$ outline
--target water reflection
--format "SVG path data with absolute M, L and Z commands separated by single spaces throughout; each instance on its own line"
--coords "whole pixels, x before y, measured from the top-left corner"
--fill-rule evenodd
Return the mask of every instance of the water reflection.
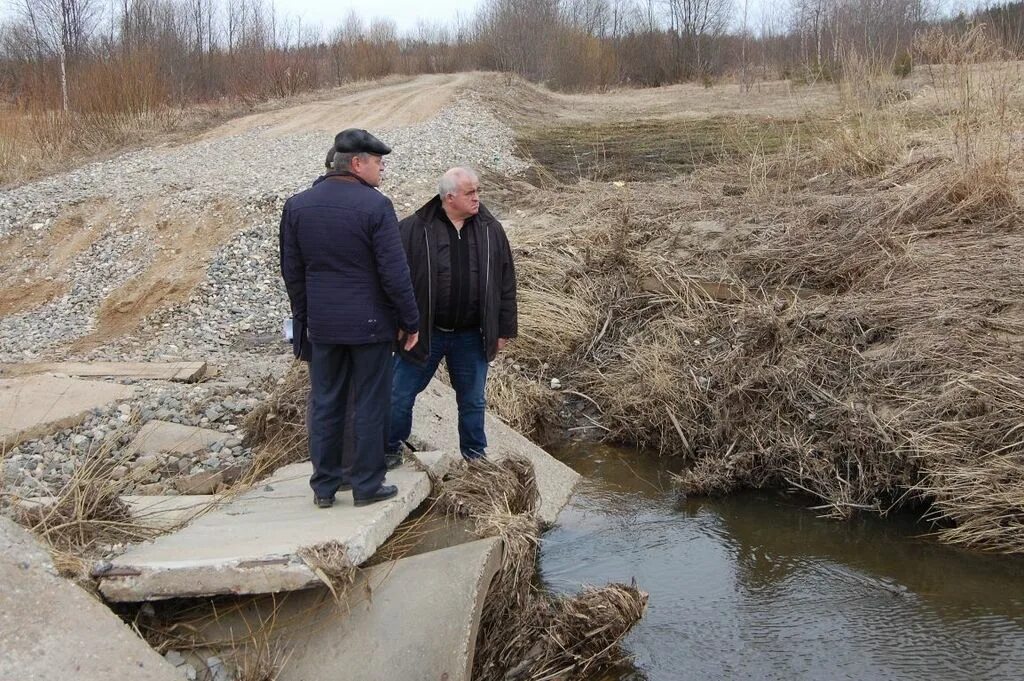
M 688 678 L 855 679 L 1020 678 L 1024 654 L 1024 560 L 958 551 L 919 536 L 923 530 L 910 517 L 884 521 L 869 516 L 842 524 L 817 518 L 795 501 L 776 495 L 742 495 L 719 500 L 689 500 L 676 504 L 664 462 L 627 450 L 591 446 L 570 448 L 558 455 L 587 478 L 542 547 L 541 569 L 546 582 L 556 590 L 575 591 L 581 584 L 636 579 L 651 595 L 648 615 L 627 640 L 637 668 L 620 670 L 609 679 L 684 679 Z

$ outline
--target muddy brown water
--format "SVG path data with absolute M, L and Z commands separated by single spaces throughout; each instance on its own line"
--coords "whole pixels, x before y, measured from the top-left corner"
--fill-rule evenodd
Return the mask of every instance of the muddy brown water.
M 650 594 L 648 612 L 624 642 L 634 662 L 602 677 L 602 681 L 704 679 L 1024 679 L 1024 559 L 980 554 L 943 546 L 922 535 L 928 529 L 911 516 L 886 519 L 866 517 L 843 523 L 820 519 L 801 500 L 775 494 L 742 494 L 720 499 L 679 500 L 671 490 L 667 461 L 628 449 L 578 444 L 554 452 L 585 477 L 577 492 L 543 542 L 541 557 L 542 580 L 556 592 L 574 592 L 582 585 L 632 580 Z

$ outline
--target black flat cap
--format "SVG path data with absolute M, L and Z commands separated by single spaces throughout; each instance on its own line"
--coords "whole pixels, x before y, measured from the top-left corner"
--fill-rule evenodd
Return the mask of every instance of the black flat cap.
M 335 138 L 334 149 L 336 153 L 368 153 L 378 155 L 385 155 L 391 153 L 391 148 L 382 142 L 366 130 L 350 128 L 338 133 Z

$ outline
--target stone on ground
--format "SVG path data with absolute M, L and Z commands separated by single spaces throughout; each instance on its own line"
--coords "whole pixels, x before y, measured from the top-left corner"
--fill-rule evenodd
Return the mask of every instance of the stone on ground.
M 111 601 L 136 601 L 222 594 L 274 593 L 305 588 L 320 583 L 317 575 L 298 557 L 299 550 L 329 542 L 340 542 L 351 565 L 364 563 L 431 491 L 428 475 L 409 466 L 388 473 L 388 482 L 399 486 L 397 498 L 362 507 L 354 507 L 351 492 L 339 493 L 334 507 L 325 510 L 314 507 L 308 481 L 311 470 L 309 462 L 284 466 L 264 482 L 192 521 L 187 527 L 130 549 L 112 562 L 112 568 L 100 578 L 100 591 Z
M 91 410 L 132 396 L 134 391 L 130 386 L 111 383 L 40 375 L 0 380 L 0 448 L 10 447 L 20 442 L 79 424 L 86 418 Z
M 48 554 L 29 532 L 0 516 L 0 614 L 0 679 L 15 681 L 49 681 L 53 679 L 73 679 L 77 681 L 109 681 L 113 679 L 131 679 L 135 681 L 181 681 L 180 674 L 104 605 L 79 587 L 55 574 Z
M 496 461 L 507 455 L 516 454 L 529 459 L 534 465 L 541 502 L 538 515 L 546 525 L 554 524 L 558 514 L 567 502 L 580 478 L 579 474 L 554 458 L 538 446 L 493 415 L 486 414 L 486 431 L 488 442 L 488 455 Z M 459 442 L 457 428 L 458 417 L 454 391 L 435 379 L 417 398 L 414 413 L 412 436 L 414 440 L 433 450 L 459 453 Z
M 140 455 L 167 453 L 190 454 L 206 451 L 216 443 L 222 443 L 233 437 L 230 433 L 224 433 L 214 430 L 157 420 L 149 420 L 140 430 L 129 446 L 130 452 Z

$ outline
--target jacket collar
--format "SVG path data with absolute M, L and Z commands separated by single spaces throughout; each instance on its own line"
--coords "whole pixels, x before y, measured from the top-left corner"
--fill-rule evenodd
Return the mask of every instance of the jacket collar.
M 342 171 L 332 170 L 319 177 L 313 182 L 313 186 L 315 186 L 326 180 L 337 178 L 337 180 L 351 182 L 357 182 L 371 188 L 374 188 L 363 180 L 349 171 Z
M 432 221 L 439 211 L 443 210 L 442 203 L 439 195 L 435 195 L 426 203 L 418 209 L 415 213 L 424 223 L 428 223 Z M 496 221 L 488 209 L 481 203 L 477 217 L 479 224 L 485 224 Z

